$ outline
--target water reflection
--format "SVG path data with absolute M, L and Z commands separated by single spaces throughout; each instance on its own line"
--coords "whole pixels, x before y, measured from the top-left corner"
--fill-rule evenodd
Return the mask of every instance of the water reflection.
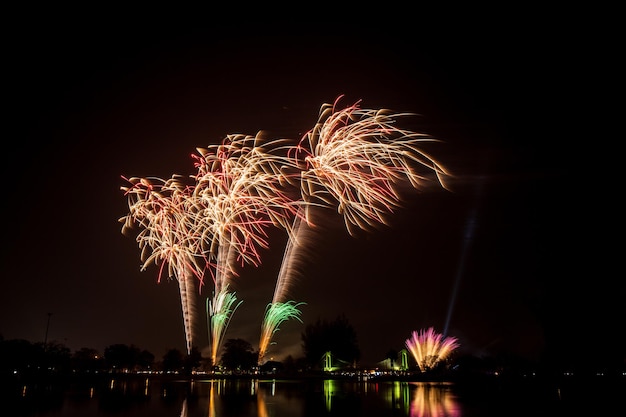
M 332 398 L 335 393 L 338 389 L 338 385 L 336 380 L 324 380 L 324 396 L 325 400 L 326 410 L 330 412 L 332 408 Z
M 531 415 L 539 410 L 550 411 L 555 415 L 564 410 L 575 410 L 581 402 L 601 408 L 620 400 L 616 392 L 623 389 L 623 383 L 612 385 L 568 385 L 516 384 L 511 386 L 499 384 L 467 384 L 461 385 L 444 382 L 391 381 L 328 379 L 283 380 L 279 379 L 208 379 L 202 380 L 131 378 L 117 377 L 90 380 L 68 384 L 20 384 L 4 391 L 4 395 L 13 392 L 4 403 L 19 410 L 11 415 L 21 417 L 83 417 L 87 416 L 164 417 L 297 417 L 322 416 L 363 417 L 377 416 L 422 417 L 465 417 L 505 415 Z
M 215 404 L 215 385 L 214 381 L 210 381 L 209 395 L 208 404 L 208 417 L 216 417 Z
M 387 409 L 402 413 L 402 415 L 412 417 L 461 417 L 461 407 L 452 391 L 453 386 L 451 383 L 441 382 L 434 383 L 428 382 L 413 382 L 395 381 L 378 384 L 379 383 L 371 384 L 370 389 L 376 392 L 376 395 L 384 401 Z M 365 385 L 366 390 L 369 385 Z
M 359 382 L 349 382 L 331 379 L 322 380 L 322 390 L 325 413 L 330 414 L 343 408 L 341 404 L 334 404 L 334 401 L 340 403 L 346 402 L 345 394 L 353 392 L 358 398 L 384 401 L 383 409 L 400 411 L 404 416 L 415 417 L 462 417 L 460 406 L 451 391 L 452 385 L 448 383 L 406 382 L 365 383 Z M 228 390 L 234 390 L 242 393 L 248 389 L 244 386 L 249 383 L 249 400 L 256 403 L 256 416 L 261 417 L 288 414 L 278 414 L 281 408 L 289 410 L 290 416 L 301 415 L 305 414 L 295 414 L 297 402 L 288 403 L 286 397 L 290 383 L 282 380 L 279 393 L 277 395 L 277 380 L 253 380 L 249 381 L 237 381 L 234 385 L 229 384 Z M 224 390 L 226 381 L 211 380 L 203 382 L 208 385 L 207 394 L 207 417 L 218 417 L 216 410 L 223 407 L 222 400 L 225 395 Z M 186 398 L 182 406 L 181 417 L 187 417 L 188 410 Z M 308 386 L 307 391 L 317 392 L 314 386 Z
M 186 397 L 183 401 L 182 408 L 181 412 L 180 417 L 187 417 L 188 415 L 188 408 L 187 403 L 187 399 Z
M 410 417 L 440 417 L 444 416 L 457 417 L 461 417 L 461 413 L 460 408 L 454 397 L 450 391 L 450 384 L 445 384 L 436 386 L 426 383 L 417 383 L 418 385 L 414 391 L 409 414 Z
M 251 416 L 263 417 L 325 415 L 356 416 L 387 415 L 391 412 L 396 416 L 421 417 L 462 417 L 461 408 L 457 403 L 450 384 L 438 383 L 388 381 L 374 382 L 328 379 L 311 380 L 237 379 L 167 380 L 112 378 L 78 385 L 56 391 L 46 390 L 54 393 L 46 404 L 47 410 L 38 409 L 38 414 L 23 413 L 24 416 L 36 415 L 44 417 L 55 411 L 55 416 L 72 416 L 84 406 L 110 415 L 139 416 L 150 410 L 150 414 L 186 417 L 218 417 Z M 20 393 L 24 400 L 42 400 L 41 395 L 33 395 L 36 387 L 24 385 Z
M 269 415 L 267 408 L 267 405 L 265 399 L 265 395 L 264 390 L 258 390 L 258 381 L 255 381 L 254 385 L 257 396 L 257 413 L 258 417 L 268 417 Z M 271 386 L 271 396 L 275 396 L 275 381 L 272 381 Z

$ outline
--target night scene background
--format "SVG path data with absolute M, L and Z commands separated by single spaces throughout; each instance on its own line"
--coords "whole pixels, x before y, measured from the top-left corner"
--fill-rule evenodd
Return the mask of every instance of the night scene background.
M 505 352 L 534 361 L 624 365 L 624 285 L 616 264 L 617 254 L 605 244 L 613 204 L 600 190 L 602 163 L 592 155 L 602 135 L 589 134 L 594 111 L 589 95 L 602 80 L 580 69 L 579 62 L 593 59 L 596 53 L 569 31 L 553 36 L 541 22 L 530 28 L 505 22 L 488 28 L 469 25 L 447 37 L 445 25 L 436 31 L 386 25 L 316 24 L 274 26 L 252 25 L 208 29 L 87 25 L 26 25 L 4 39 L 3 249 L 1 253 L 0 332 L 3 338 L 42 342 L 46 336 L 74 351 L 84 347 L 100 350 L 117 343 L 136 345 L 160 358 L 169 348 L 186 349 L 177 282 L 163 279 L 159 284 L 157 267 L 141 272 L 140 251 L 133 237 L 122 235 L 119 219 L 129 213 L 121 176 L 193 175 L 192 153 L 233 133 L 297 139 L 314 126 L 321 106 L 344 94 L 342 103 L 418 114 L 410 127 L 443 141 L 428 151 L 453 174 L 447 190 L 433 186 L 411 195 L 393 217 L 391 226 L 350 238 L 338 213 L 329 211 L 317 231 L 317 240 L 303 266 L 303 277 L 294 284 L 290 300 L 307 303 L 301 307 L 303 324 L 292 319 L 282 324 L 266 357 L 301 356 L 301 334 L 307 324 L 344 315 L 356 331 L 363 366 L 381 362 L 390 349 L 401 350 L 412 331 L 431 327 L 459 339 L 461 353 L 482 356 Z M 245 338 L 256 348 L 265 307 L 271 299 L 287 236 L 277 230 L 259 268 L 245 267 L 232 288 L 243 302 L 234 314 L 224 338 Z

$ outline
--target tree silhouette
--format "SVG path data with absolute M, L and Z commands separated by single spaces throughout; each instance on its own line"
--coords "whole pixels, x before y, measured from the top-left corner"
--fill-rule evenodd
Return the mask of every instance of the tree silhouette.
M 137 364 L 140 369 L 147 370 L 151 369 L 154 365 L 155 357 L 152 353 L 146 350 L 142 350 L 138 355 L 137 360 Z
M 23 375 L 34 373 L 41 365 L 43 361 L 43 345 L 36 345 L 24 339 L 12 339 L 8 340 L 2 340 L 0 344 L 0 379 L 16 372 Z
M 322 359 L 326 352 L 330 352 L 338 360 L 352 364 L 356 364 L 360 358 L 360 351 L 357 340 L 356 332 L 343 313 L 333 321 L 319 319 L 313 324 L 307 325 L 302 336 L 303 347 L 306 363 L 313 368 L 320 368 Z
M 66 345 L 52 341 L 43 346 L 42 350 L 44 353 L 44 365 L 48 372 L 52 374 L 61 374 L 70 373 L 71 351 Z
M 72 358 L 72 365 L 74 370 L 79 373 L 90 373 L 98 371 L 103 368 L 103 358 L 96 349 L 89 348 L 83 347 L 75 352 Z
M 221 362 L 224 367 L 231 370 L 246 371 L 252 369 L 257 363 L 257 357 L 258 353 L 255 353 L 250 343 L 242 339 L 228 339 L 224 345 L 224 352 L 221 357 Z
M 111 369 L 118 371 L 131 370 L 135 370 L 138 364 L 141 352 L 139 348 L 133 345 L 119 344 L 112 344 L 114 345 L 107 346 L 104 351 L 104 355 L 107 366 Z
M 167 351 L 163 357 L 162 362 L 163 370 L 167 372 L 169 371 L 172 372 L 180 371 L 184 366 L 184 357 L 181 351 L 174 348 Z
M 190 375 L 194 369 L 199 368 L 202 361 L 202 357 L 200 352 L 197 347 L 193 346 L 190 351 L 190 353 L 186 355 L 183 361 L 184 374 Z

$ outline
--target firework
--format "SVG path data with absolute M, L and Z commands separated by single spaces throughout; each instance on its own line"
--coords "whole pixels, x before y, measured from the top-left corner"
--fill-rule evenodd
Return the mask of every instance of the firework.
M 285 302 L 274 302 L 267 305 L 263 323 L 259 349 L 258 362 L 262 363 L 265 354 L 274 334 L 279 330 L 279 326 L 285 321 L 291 319 L 295 319 L 302 322 L 300 318 L 301 312 L 298 307 L 306 303 L 296 303 L 293 301 L 289 301 Z
M 411 353 L 416 361 L 419 369 L 423 372 L 433 369 L 441 362 L 450 356 L 450 355 L 459 345 L 456 338 L 452 337 L 445 337 L 435 332 L 434 328 L 431 327 L 421 331 L 413 331 L 410 338 L 405 342 L 407 348 Z
M 426 135 L 396 127 L 397 119 L 411 114 L 405 113 L 394 113 L 384 110 L 361 109 L 358 102 L 341 110 L 337 110 L 338 97 L 333 106 L 326 104 L 322 106 L 317 124 L 305 134 L 296 147 L 292 148 L 289 154 L 300 172 L 285 178 L 290 181 L 298 177 L 302 204 L 292 227 L 277 282 L 272 305 L 281 305 L 296 274 L 295 262 L 299 259 L 309 226 L 313 225 L 311 210 L 316 207 L 334 208 L 343 216 L 347 230 L 353 236 L 355 229 L 366 230 L 377 224 L 386 224 L 386 217 L 400 206 L 400 185 L 407 182 L 414 188 L 418 188 L 429 178 L 418 171 L 419 166 L 433 172 L 443 186 L 442 176 L 447 174 L 446 170 L 417 146 L 424 142 L 436 140 Z M 263 356 L 273 334 L 273 324 L 266 315 L 262 328 L 259 357 Z
M 180 176 L 173 176 L 169 181 L 156 178 L 134 178 L 127 179 L 131 186 L 121 187 L 128 199 L 129 214 L 119 220 L 124 222 L 123 233 L 134 226 L 138 226 L 142 230 L 135 236 L 141 250 L 142 270 L 146 270 L 149 265 L 154 264 L 159 265 L 158 282 L 160 282 L 163 274 L 167 272 L 167 277 L 178 281 L 185 332 L 187 352 L 190 353 L 194 342 L 193 328 L 197 298 L 195 279 L 201 287 L 208 260 L 198 254 L 199 238 L 196 221 L 197 210 L 191 198 L 193 187 L 185 184 Z
M 289 229 L 299 203 L 285 192 L 284 187 L 288 165 L 292 163 L 287 157 L 277 155 L 283 141 L 264 142 L 259 136 L 229 135 L 221 144 L 198 149 L 199 155 L 192 155 L 196 160 L 197 175 L 194 197 L 202 208 L 201 216 L 203 220 L 203 254 L 211 259 L 220 259 L 218 265 L 226 268 L 227 275 L 236 275 L 234 265 L 230 261 L 223 265 L 221 261 L 236 259 L 239 265 L 251 264 L 257 267 L 261 262 L 259 250 L 269 248 L 267 228 L 273 226 Z M 218 287 L 222 282 L 215 282 Z
M 358 102 L 341 110 L 335 110 L 340 96 L 333 106 L 326 104 L 322 106 L 318 122 L 314 128 L 305 134 L 294 152 L 301 170 L 300 188 L 307 212 L 314 206 L 324 205 L 335 208 L 343 216 L 347 230 L 352 236 L 356 229 L 366 230 L 379 223 L 387 224 L 386 217 L 400 206 L 399 186 L 407 181 L 417 190 L 429 177 L 417 170 L 421 167 L 435 174 L 438 181 L 443 185 L 442 177 L 449 173 L 438 163 L 418 147 L 421 143 L 437 141 L 428 135 L 399 128 L 396 124 L 398 119 L 411 115 L 410 113 L 392 113 L 386 110 L 361 109 Z
M 205 273 L 210 272 L 214 285 L 212 300 L 206 300 L 213 364 L 230 318 L 241 302 L 229 289 L 238 267 L 248 264 L 258 266 L 261 261 L 261 249 L 269 248 L 267 227 L 279 227 L 287 231 L 288 239 L 272 302 L 267 307 L 261 330 L 260 359 L 264 354 L 280 324 L 289 318 L 300 318 L 299 306 L 303 304 L 285 300 L 296 273 L 295 261 L 300 258 L 313 217 L 311 211 L 314 207 L 335 208 L 343 218 L 348 232 L 352 235 L 357 229 L 366 230 L 378 224 L 388 224 L 386 219 L 400 204 L 400 186 L 407 182 L 416 190 L 429 176 L 420 172 L 419 168 L 427 168 L 443 186 L 442 177 L 448 173 L 432 158 L 419 148 L 421 142 L 435 140 L 425 135 L 396 127 L 396 120 L 409 114 L 359 108 L 359 102 L 337 111 L 339 97 L 333 105 L 323 105 L 316 125 L 294 147 L 281 140 L 265 142 L 260 136 L 228 135 L 221 144 L 198 149 L 198 155 L 193 155 L 197 172 L 193 186 L 187 185 L 179 175 L 167 181 L 158 179 L 130 178 L 131 187 L 122 187 L 128 197 L 130 212 L 124 219 L 125 229 L 135 224 L 143 229 L 136 238 L 142 251 L 143 270 L 151 263 L 160 264 L 159 282 L 167 264 L 167 276 L 178 279 L 189 352 L 192 344 L 194 276 L 202 289 Z
M 228 303 L 223 302 L 228 293 L 228 287 L 233 277 L 237 276 L 236 267 L 248 264 L 257 266 L 261 263 L 260 250 L 269 248 L 267 228 L 273 226 L 290 230 L 293 219 L 299 211 L 297 207 L 299 203 L 286 193 L 284 185 L 288 184 L 286 176 L 291 169 L 291 161 L 286 156 L 280 156 L 280 150 L 285 147 L 282 141 L 265 142 L 259 136 L 229 135 L 221 144 L 198 149 L 200 156 L 195 156 L 197 171 L 194 197 L 201 208 L 203 228 L 202 246 L 203 255 L 217 264 L 217 270 L 214 276 L 215 292 L 209 310 L 212 359 L 214 364 L 227 324 L 233 311 Z
M 228 291 L 228 284 L 218 293 L 214 293 L 212 300 L 207 299 L 207 316 L 209 319 L 209 331 L 211 343 L 211 355 L 212 363 L 216 365 L 217 354 L 224 336 L 226 330 L 234 312 L 240 305 L 242 301 L 236 303 L 237 299 L 236 294 Z

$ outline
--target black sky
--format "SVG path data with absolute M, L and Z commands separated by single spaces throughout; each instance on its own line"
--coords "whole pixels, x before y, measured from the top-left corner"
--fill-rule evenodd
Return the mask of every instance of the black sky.
M 292 299 L 304 302 L 301 322 L 283 323 L 269 355 L 300 354 L 300 334 L 307 324 L 344 314 L 357 331 L 364 364 L 381 361 L 389 349 L 401 349 L 412 331 L 432 326 L 458 338 L 464 351 L 480 355 L 506 351 L 534 359 L 550 356 L 574 357 L 585 354 L 580 341 L 608 337 L 624 325 L 623 286 L 610 270 L 598 228 L 600 192 L 583 179 L 595 170 L 589 154 L 577 150 L 585 118 L 569 111 L 585 104 L 586 81 L 571 74 L 571 46 L 566 37 L 542 37 L 518 27 L 473 28 L 448 38 L 432 31 L 365 29 L 357 25 L 266 28 L 257 25 L 242 30 L 212 29 L 134 29 L 105 26 L 24 28 L 5 41 L 5 105 L 4 224 L 0 333 L 6 339 L 44 340 L 48 312 L 52 313 L 48 337 L 73 349 L 89 347 L 101 350 L 114 343 L 134 344 L 161 357 L 169 347 L 184 350 L 185 343 L 176 281 L 157 283 L 156 268 L 140 273 L 139 249 L 133 239 L 122 235 L 118 219 L 128 213 L 120 176 L 169 176 L 194 173 L 190 154 L 233 133 L 298 138 L 315 124 L 321 105 L 345 94 L 345 105 L 361 99 L 363 108 L 382 108 L 419 113 L 417 128 L 442 140 L 432 152 L 454 175 L 448 192 L 434 187 L 408 197 L 389 227 L 354 238 L 347 235 L 337 214 L 329 211 L 303 267 L 305 276 L 293 286 Z M 264 307 L 271 299 L 285 239 L 278 233 L 260 268 L 246 268 L 235 285 L 242 303 L 228 328 L 227 338 L 242 337 L 256 346 Z M 591 348 L 596 354 L 624 358 L 623 343 L 601 344 Z

